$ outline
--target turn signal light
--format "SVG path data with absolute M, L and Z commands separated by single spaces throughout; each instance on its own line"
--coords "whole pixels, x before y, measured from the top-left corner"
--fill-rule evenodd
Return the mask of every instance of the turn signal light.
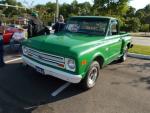
M 87 63 L 86 59 L 85 61 L 84 59 L 81 63 L 82 65 L 86 65 Z
M 64 67 L 64 64 L 58 64 L 58 66 L 63 67 Z

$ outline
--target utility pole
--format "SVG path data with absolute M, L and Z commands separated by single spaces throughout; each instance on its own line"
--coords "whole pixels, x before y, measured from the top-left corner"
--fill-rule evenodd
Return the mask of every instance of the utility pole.
M 59 15 L 59 4 L 58 0 L 56 0 L 56 20 L 55 23 L 58 19 Z

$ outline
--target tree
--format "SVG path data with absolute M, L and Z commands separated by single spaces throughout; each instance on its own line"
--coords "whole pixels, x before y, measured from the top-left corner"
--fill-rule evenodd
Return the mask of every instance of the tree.
M 6 17 L 12 17 L 14 15 L 20 15 L 21 13 L 17 8 L 9 7 L 3 7 L 2 10 L 4 15 L 5 13 Z M 22 6 L 20 7 L 24 6 L 20 3 L 22 2 L 18 2 L 15 0 L 3 0 L 3 4 L 7 3 L 9 5 L 18 6 Z
M 126 14 L 126 13 L 128 9 L 128 0 L 94 0 L 94 5 L 92 6 L 96 9 L 94 10 L 99 10 L 96 12 L 100 12 L 101 15 L 122 15 Z
M 60 14 L 64 16 L 66 18 L 67 18 L 71 15 L 72 11 L 72 9 L 71 5 L 65 3 L 61 5 L 60 8 Z
M 140 23 L 141 24 L 139 19 L 135 17 L 130 17 L 132 18 L 128 18 L 126 21 L 126 27 L 127 31 L 131 31 L 135 32 L 139 31 L 140 27 Z
M 86 2 L 78 4 L 79 10 L 78 11 L 78 15 L 85 15 L 83 16 L 87 15 L 90 15 L 91 13 L 89 9 L 91 9 L 91 4 L 89 2 Z
M 72 4 L 71 2 L 72 12 L 73 14 L 77 14 L 79 10 L 78 4 L 77 0 L 73 0 Z
M 127 17 L 134 17 L 136 12 L 136 9 L 131 6 L 130 6 L 126 14 Z
M 144 8 L 145 14 L 146 12 L 149 16 L 150 12 L 150 4 L 149 4 Z
M 45 6 L 47 10 L 48 13 L 54 14 L 56 10 L 56 3 L 54 3 L 48 2 Z
M 150 31 L 150 14 L 149 16 L 145 17 L 145 23 L 148 24 L 149 24 L 149 33 Z
M 49 25 L 54 21 L 56 8 L 56 3 L 49 2 L 44 5 L 39 5 L 39 4 L 34 7 L 34 10 L 38 12 L 40 18 L 45 24 L 49 24 Z
M 148 29 L 149 29 L 147 24 L 150 24 L 146 21 L 150 19 L 149 17 L 150 13 L 150 5 L 149 3 L 146 7 L 145 5 L 145 8 L 137 10 L 135 14 L 135 17 L 138 18 L 139 18 L 141 24 L 140 29 L 140 31 L 148 31 Z
M 139 9 L 141 10 L 137 10 L 135 14 L 136 17 L 140 19 L 142 23 L 144 22 L 143 19 L 146 14 L 145 13 L 143 9 Z

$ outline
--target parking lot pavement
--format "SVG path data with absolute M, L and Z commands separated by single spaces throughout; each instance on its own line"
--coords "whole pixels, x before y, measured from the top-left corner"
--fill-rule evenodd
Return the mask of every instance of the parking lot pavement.
M 5 45 L 4 48 L 4 52 L 5 58 L 4 56 L 5 60 L 6 61 L 10 61 L 21 57 L 21 56 L 20 52 L 19 52 L 12 50 L 11 49 L 9 45 Z
M 150 69 L 150 61 L 146 60 L 142 60 L 129 58 L 125 63 L 113 63 L 101 70 L 100 76 L 95 87 L 89 91 L 85 91 L 79 86 L 81 85 L 67 83 L 64 81 L 51 77 L 39 74 L 33 69 L 29 68 L 25 68 L 21 66 L 21 61 L 20 59 L 13 61 L 9 62 L 5 67 L 0 69 L 0 113 L 150 113 Z M 6 56 L 5 60 L 8 61 L 19 58 L 15 53 L 14 56 L 12 54 Z M 65 88 L 57 95 L 53 95 L 57 90 L 65 85 Z
M 150 37 L 142 37 L 132 36 L 132 43 L 137 45 L 150 46 Z

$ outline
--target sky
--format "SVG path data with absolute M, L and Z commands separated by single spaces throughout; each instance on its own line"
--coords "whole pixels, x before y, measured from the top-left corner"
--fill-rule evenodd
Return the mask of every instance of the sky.
M 132 1 L 128 4 L 134 7 L 135 9 L 136 7 L 136 10 L 143 8 L 148 4 L 150 4 L 150 0 L 130 0 Z M 30 7 L 33 5 L 40 4 L 44 4 L 50 1 L 50 2 L 54 2 L 57 0 L 16 0 L 23 3 L 27 6 Z M 64 3 L 70 3 L 74 0 L 59 0 L 59 4 L 60 2 L 61 4 Z M 76 0 L 80 3 L 87 1 L 91 3 L 93 3 L 93 0 Z M 23 2 L 25 1 L 28 3 Z

